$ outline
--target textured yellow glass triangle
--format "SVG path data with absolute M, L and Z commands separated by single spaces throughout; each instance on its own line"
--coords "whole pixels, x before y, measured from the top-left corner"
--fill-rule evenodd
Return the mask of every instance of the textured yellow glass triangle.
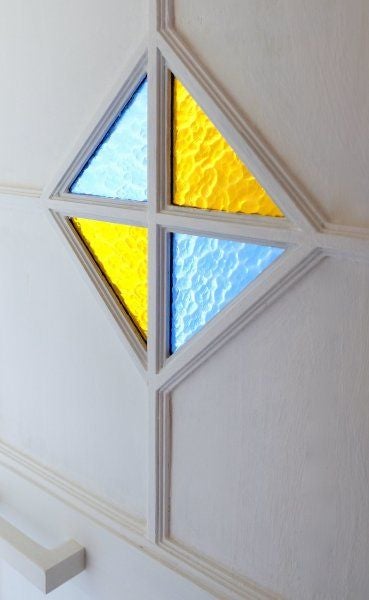
M 145 339 L 147 335 L 148 307 L 148 282 L 147 277 L 148 265 L 147 242 L 148 238 L 146 229 L 141 227 L 103 222 L 80 218 L 72 218 L 71 221 L 111 286 Z
M 282 212 L 225 140 L 179 80 L 174 77 L 173 90 L 173 204 L 204 209 L 209 209 L 277 217 L 283 216 Z

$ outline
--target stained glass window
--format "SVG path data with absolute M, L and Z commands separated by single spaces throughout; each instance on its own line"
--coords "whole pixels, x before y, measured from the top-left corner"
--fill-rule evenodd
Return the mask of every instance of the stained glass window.
M 220 210 L 232 213 L 243 213 L 277 217 L 283 214 L 249 170 L 241 161 L 233 150 L 179 80 L 174 77 L 173 82 L 172 117 L 172 167 L 173 203 L 177 205 L 206 209 Z
M 172 236 L 171 268 L 171 353 L 175 352 L 241 292 L 263 271 L 282 254 L 283 248 L 244 243 L 224 239 L 220 239 L 177 233 Z
M 70 193 L 82 194 L 136 201 L 147 201 L 147 80 L 145 79 L 134 93 L 84 167 L 70 187 Z
M 98 221 L 81 218 L 71 218 L 72 223 L 112 288 L 142 335 L 146 340 L 147 332 L 148 307 L 147 270 L 148 266 L 147 247 L 147 230 L 141 227 Z
M 283 216 L 281 211 L 178 79 L 172 77 L 172 146 L 171 150 L 172 188 L 172 203 L 179 206 L 218 211 L 275 217 Z M 169 354 L 173 354 L 198 332 L 284 252 L 283 248 L 236 241 L 228 239 L 181 233 L 171 233 L 170 265 L 162 266 L 169 272 L 170 304 Z M 147 202 L 147 101 L 148 85 L 145 77 L 69 188 L 70 193 L 143 202 Z M 148 232 L 144 226 L 134 226 L 74 217 L 70 219 L 76 231 L 139 334 L 146 341 L 148 330 Z M 182 219 L 182 214 L 177 213 L 178 228 Z M 123 215 L 126 207 L 119 205 Z

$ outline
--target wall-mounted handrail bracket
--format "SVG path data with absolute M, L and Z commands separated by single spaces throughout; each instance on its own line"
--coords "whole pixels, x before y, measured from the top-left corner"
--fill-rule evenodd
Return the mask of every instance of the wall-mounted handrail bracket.
M 0 557 L 10 564 L 14 568 L 44 593 L 47 594 L 84 570 L 85 566 L 85 549 L 75 541 L 71 540 L 54 549 L 46 549 L 24 534 L 0 516 Z

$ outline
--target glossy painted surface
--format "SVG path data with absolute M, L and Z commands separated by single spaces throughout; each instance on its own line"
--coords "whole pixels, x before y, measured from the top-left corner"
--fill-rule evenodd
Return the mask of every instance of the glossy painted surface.
M 283 252 L 281 248 L 236 242 L 229 240 L 175 233 L 172 237 L 172 254 L 171 307 L 171 353 L 175 352 L 242 291 Z
M 173 204 L 236 213 L 257 214 L 267 216 L 283 216 L 280 210 L 215 127 L 179 80 L 174 77 L 173 88 Z
M 142 335 L 146 338 L 147 333 L 148 293 L 147 271 L 148 267 L 147 244 L 147 229 L 140 227 L 111 223 L 73 217 L 72 222 L 85 244 L 88 248 L 106 278 Z
M 128 200 L 143 201 L 147 200 L 147 79 L 145 79 L 128 102 L 108 132 L 70 188 L 71 193 L 83 194 Z

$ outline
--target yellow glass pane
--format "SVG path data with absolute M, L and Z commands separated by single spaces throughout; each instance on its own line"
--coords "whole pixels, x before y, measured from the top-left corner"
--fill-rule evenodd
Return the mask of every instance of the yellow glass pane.
M 72 218 L 71 221 L 111 286 L 145 339 L 147 335 L 148 307 L 148 258 L 147 249 L 148 237 L 146 228 L 98 221 L 81 218 Z
M 204 209 L 209 209 L 277 217 L 284 216 L 280 210 L 215 127 L 179 80 L 174 77 L 173 91 L 173 204 Z

